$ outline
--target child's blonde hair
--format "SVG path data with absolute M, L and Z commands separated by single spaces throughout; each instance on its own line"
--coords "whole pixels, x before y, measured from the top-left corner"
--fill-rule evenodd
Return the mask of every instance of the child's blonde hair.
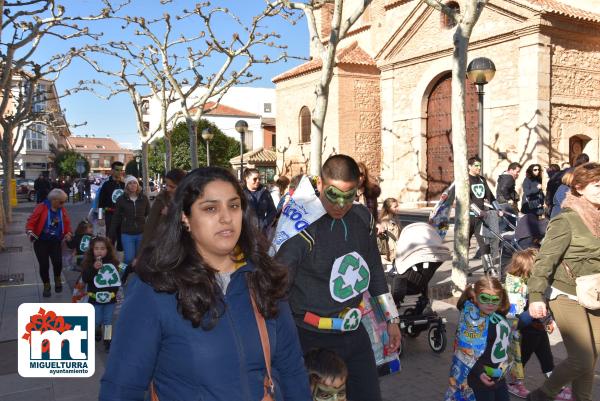
M 489 291 L 501 297 L 501 301 L 497 310 L 498 314 L 506 315 L 510 307 L 510 305 L 507 292 L 503 287 L 501 282 L 497 278 L 489 276 L 484 276 L 475 283 L 467 285 L 467 286 L 460 297 L 457 303 L 457 307 L 460 311 L 464 306 L 465 302 L 468 300 L 475 302 L 476 298 L 484 291 Z
M 515 252 L 512 257 L 510 263 L 507 267 L 507 273 L 512 275 L 526 279 L 530 277 L 538 251 L 536 248 L 527 248 L 527 249 Z

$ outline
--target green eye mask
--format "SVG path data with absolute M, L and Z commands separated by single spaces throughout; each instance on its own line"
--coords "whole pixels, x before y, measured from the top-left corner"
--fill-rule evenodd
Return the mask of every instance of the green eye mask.
M 317 383 L 313 392 L 313 397 L 314 401 L 346 401 L 346 388 L 345 384 L 338 388 L 332 387 L 327 386 L 321 383 Z
M 357 190 L 358 189 L 354 188 L 348 191 L 342 191 L 334 186 L 329 185 L 324 192 L 326 197 L 328 201 L 339 206 L 341 208 L 349 204 L 353 203 L 356 197 Z
M 501 301 L 500 297 L 495 295 L 485 294 L 487 293 L 480 293 L 478 297 L 480 303 L 484 304 L 499 305 Z

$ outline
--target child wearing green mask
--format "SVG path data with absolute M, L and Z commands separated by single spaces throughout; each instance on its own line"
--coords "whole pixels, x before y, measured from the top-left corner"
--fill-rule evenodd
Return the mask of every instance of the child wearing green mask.
M 313 349 L 305 354 L 304 358 L 306 367 L 309 374 L 310 384 L 312 396 L 314 401 L 346 401 L 346 389 L 347 369 L 345 363 L 335 352 L 325 349 Z

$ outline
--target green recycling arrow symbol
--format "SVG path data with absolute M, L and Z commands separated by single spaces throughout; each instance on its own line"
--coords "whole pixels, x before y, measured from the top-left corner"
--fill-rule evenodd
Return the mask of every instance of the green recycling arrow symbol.
M 330 290 L 332 298 L 339 302 L 343 302 L 367 290 L 370 280 L 370 274 L 368 266 L 366 262 L 358 252 L 351 252 L 336 259 L 333 265 L 330 280 Z

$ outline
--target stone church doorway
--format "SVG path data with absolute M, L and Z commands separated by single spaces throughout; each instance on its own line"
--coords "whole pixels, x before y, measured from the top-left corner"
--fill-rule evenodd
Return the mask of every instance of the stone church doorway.
M 587 137 L 582 135 L 577 135 L 569 138 L 569 161 L 572 167 L 574 165 L 575 161 L 580 154 L 584 153 L 585 147 L 590 140 L 591 139 Z
M 453 152 L 451 134 L 451 73 L 447 73 L 438 79 L 434 85 L 428 98 L 427 107 L 426 151 L 427 159 L 426 171 L 428 184 L 427 188 L 426 199 L 430 201 L 436 201 L 444 190 L 454 180 L 453 161 Z M 468 158 L 478 154 L 478 132 L 477 95 L 475 86 L 467 81 L 466 88 L 466 119 Z

